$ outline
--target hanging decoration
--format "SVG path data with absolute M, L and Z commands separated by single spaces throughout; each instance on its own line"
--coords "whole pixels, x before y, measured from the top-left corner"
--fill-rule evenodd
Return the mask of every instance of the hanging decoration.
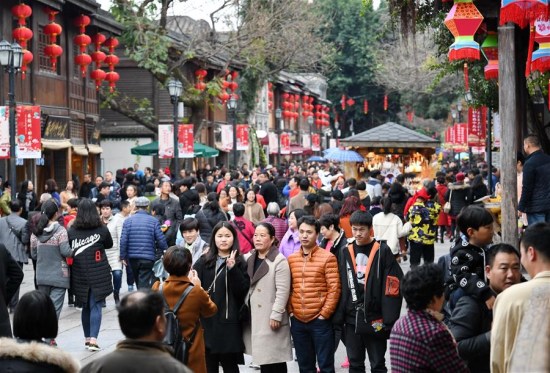
M 79 47 L 80 54 L 76 55 L 74 59 L 76 65 L 80 66 L 80 70 L 83 78 L 85 77 L 88 66 L 91 64 L 92 60 L 90 56 L 86 53 L 88 45 L 90 45 L 92 41 L 90 37 L 85 32 L 85 28 L 91 23 L 90 17 L 82 14 L 80 16 L 76 17 L 74 21 L 74 25 L 78 27 L 80 33 L 74 37 L 73 40 L 74 44 Z
M 272 111 L 274 107 L 274 102 L 273 98 L 274 98 L 273 88 L 273 84 L 272 82 L 268 82 L 267 85 L 267 97 L 268 101 L 267 105 L 268 111 Z
M 367 115 L 369 110 L 368 104 L 368 100 L 365 99 L 363 103 L 363 111 L 365 115 Z
M 498 34 L 494 31 L 489 31 L 487 36 L 481 46 L 484 54 L 488 61 L 488 64 L 484 68 L 484 75 L 486 80 L 498 80 Z
M 455 0 L 454 4 L 450 11 L 446 17 L 444 23 L 455 38 L 455 42 L 450 46 L 448 56 L 450 61 L 463 60 L 479 60 L 480 56 L 480 47 L 478 43 L 474 41 L 474 35 L 481 24 L 483 20 L 483 16 L 471 0 Z
M 203 69 L 199 69 L 195 71 L 195 76 L 197 80 L 197 82 L 194 87 L 199 91 L 202 92 L 206 89 L 206 84 L 204 81 L 208 73 L 207 70 Z
M 95 69 L 91 72 L 90 77 L 95 81 L 96 89 L 98 91 L 102 83 L 106 76 L 106 72 L 101 69 L 101 65 L 106 58 L 106 54 L 100 50 L 103 43 L 107 40 L 106 36 L 100 33 L 97 33 L 91 37 L 95 50 L 91 54 L 91 58 L 95 65 Z
M 511 22 L 517 25 L 521 28 L 524 28 L 539 19 L 548 19 L 548 0 L 501 0 L 500 18 L 500 25 L 503 25 L 509 22 Z
M 345 110 L 346 108 L 346 95 L 342 95 L 341 102 L 341 106 L 342 110 Z
M 388 96 L 386 95 L 384 95 L 383 104 L 384 111 L 387 111 L 388 109 Z
M 110 71 L 106 73 L 105 80 L 109 82 L 110 92 L 113 92 L 117 82 L 120 78 L 119 74 L 115 71 L 115 67 L 119 62 L 119 58 L 114 54 L 115 48 L 120 44 L 117 38 L 111 36 L 106 40 L 103 45 L 108 48 L 109 52 L 104 61 L 104 63 L 108 65 Z
M 63 54 L 63 50 L 57 43 L 57 38 L 62 32 L 62 27 L 55 22 L 55 17 L 59 12 L 50 8 L 46 8 L 45 11 L 48 15 L 49 23 L 44 26 L 43 29 L 44 34 L 48 35 L 48 40 L 49 44 L 44 47 L 44 55 L 49 57 L 51 66 L 53 71 L 56 71 L 57 59 Z
M 532 53 L 531 64 L 531 71 L 539 71 L 542 75 L 546 72 L 550 71 L 550 21 L 543 21 L 539 20 L 534 22 L 534 41 L 538 43 L 539 47 L 537 50 Z M 549 80 L 548 103 L 550 109 L 550 82 Z
M 21 4 L 14 5 L 11 10 L 13 16 L 18 19 L 18 27 L 15 28 L 12 33 L 13 39 L 20 45 L 23 50 L 23 59 L 21 69 L 21 76 L 23 80 L 26 78 L 26 73 L 28 66 L 33 60 L 33 54 L 27 50 L 27 43 L 33 36 L 33 31 L 26 27 L 26 19 L 32 15 L 32 9 L 30 6 L 23 3 L 19 3 Z

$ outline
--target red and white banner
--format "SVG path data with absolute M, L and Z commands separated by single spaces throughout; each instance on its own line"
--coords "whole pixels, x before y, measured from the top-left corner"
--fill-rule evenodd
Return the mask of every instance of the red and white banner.
M 314 133 L 311 135 L 312 147 L 312 151 L 319 151 L 321 150 L 320 141 L 320 134 L 316 133 Z
M 220 125 L 221 131 L 221 136 L 222 150 L 227 152 L 232 150 L 233 148 L 233 126 L 231 125 Z
M 159 158 L 163 159 L 174 158 L 174 151 L 173 144 L 174 146 L 173 131 L 173 125 L 158 125 L 158 154 Z
M 468 123 L 457 123 L 459 124 L 455 124 L 455 144 L 463 146 L 467 146 L 468 127 Z
M 480 147 L 484 146 L 485 142 L 486 135 L 487 113 L 487 107 L 481 107 L 479 108 L 469 108 L 468 117 L 468 146 L 475 147 Z
M 0 159 L 9 159 L 10 154 L 9 133 L 9 106 L 1 106 L 0 109 Z
M 309 134 L 302 134 L 302 147 L 306 149 L 311 149 L 311 135 Z
M 37 159 L 41 158 L 41 115 L 40 106 L 16 106 L 16 113 L 17 133 L 16 142 L 16 157 L 22 159 Z
M 452 129 L 452 127 L 447 127 L 449 128 L 446 128 L 445 132 L 444 143 L 446 144 L 450 144 L 450 137 L 451 137 L 450 133 Z
M 194 124 L 180 124 L 178 128 L 178 158 L 194 158 Z
M 237 150 L 242 151 L 247 151 L 249 148 L 249 128 L 248 124 L 237 124 Z
M 453 145 L 456 144 L 456 124 L 450 128 L 449 135 L 449 143 Z
M 280 154 L 290 154 L 290 135 L 288 132 L 284 132 L 280 134 L 280 143 L 281 145 Z

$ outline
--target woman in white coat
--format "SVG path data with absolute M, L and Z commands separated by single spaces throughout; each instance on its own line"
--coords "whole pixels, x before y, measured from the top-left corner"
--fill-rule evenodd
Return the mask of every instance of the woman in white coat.
M 261 373 L 272 372 L 283 373 L 287 372 L 286 362 L 293 359 L 290 334 L 289 318 L 286 311 L 286 307 L 290 292 L 291 275 L 287 260 L 278 250 L 275 235 L 275 229 L 270 223 L 260 222 L 256 228 L 253 240 L 255 249 L 253 253 L 248 259 L 248 274 L 250 278 L 250 289 L 248 295 L 250 311 L 250 323 L 245 327 L 244 338 L 246 353 L 251 355 L 254 363 L 260 365 Z
M 398 257 L 400 253 L 400 249 L 399 238 L 406 237 L 411 229 L 411 224 L 408 222 L 404 224 L 399 217 L 391 212 L 392 204 L 390 197 L 385 197 L 381 199 L 382 212 L 377 214 L 373 217 L 373 224 L 374 236 L 377 241 L 385 240 L 395 256 Z

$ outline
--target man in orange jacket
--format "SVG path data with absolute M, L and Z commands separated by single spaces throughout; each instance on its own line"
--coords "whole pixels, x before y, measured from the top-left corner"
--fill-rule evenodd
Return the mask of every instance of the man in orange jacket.
M 330 319 L 336 310 L 341 292 L 341 286 L 336 257 L 328 251 L 317 247 L 317 238 L 320 231 L 320 223 L 312 216 L 304 216 L 298 220 L 299 237 L 301 244 L 300 250 L 292 254 L 288 258 L 292 279 L 288 308 L 291 319 L 291 330 L 299 366 L 300 372 L 315 372 L 315 362 L 317 361 L 321 372 L 326 373 L 334 372 L 334 335 L 332 323 Z

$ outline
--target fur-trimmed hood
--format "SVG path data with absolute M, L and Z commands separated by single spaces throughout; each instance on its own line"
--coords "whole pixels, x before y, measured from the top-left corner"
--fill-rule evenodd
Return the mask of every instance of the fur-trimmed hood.
M 459 184 L 455 183 L 449 183 L 448 185 L 448 189 L 453 190 L 467 189 L 471 187 L 470 186 L 468 183 L 463 183 Z
M 18 343 L 15 339 L 7 338 L 0 338 L 0 368 L 2 365 L 2 360 L 23 360 L 30 363 L 44 364 L 49 364 L 57 366 L 64 370 L 67 373 L 78 373 L 80 368 L 80 363 L 68 353 L 59 349 L 46 344 L 37 342 L 23 343 Z

